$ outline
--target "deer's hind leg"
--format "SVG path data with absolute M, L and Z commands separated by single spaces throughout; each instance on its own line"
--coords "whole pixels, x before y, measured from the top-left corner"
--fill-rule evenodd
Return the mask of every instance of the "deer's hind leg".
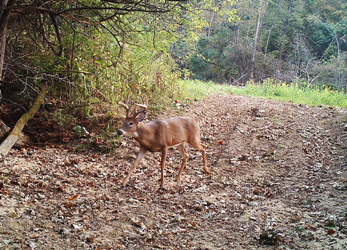
M 179 182 L 182 174 L 186 166 L 186 164 L 189 158 L 189 154 L 187 152 L 185 148 L 184 143 L 183 143 L 179 145 L 178 144 L 177 148 L 183 157 L 182 164 L 178 175 L 176 179 L 177 179 L 178 183 Z
M 169 147 L 165 146 L 162 149 L 161 164 L 161 181 L 160 188 L 161 190 L 164 186 L 164 172 L 165 164 L 168 148 Z
M 191 140 L 193 141 L 189 141 L 189 144 L 193 147 L 201 151 L 201 152 L 203 156 L 203 160 L 204 166 L 203 168 L 206 173 L 210 173 L 210 171 L 207 166 L 207 160 L 206 149 L 207 147 L 203 144 L 201 142 L 199 138 L 195 139 Z

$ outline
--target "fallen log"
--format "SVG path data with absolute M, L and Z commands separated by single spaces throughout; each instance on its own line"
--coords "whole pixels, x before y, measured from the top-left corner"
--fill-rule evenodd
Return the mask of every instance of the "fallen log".
M 26 146 L 28 144 L 32 143 L 31 137 L 27 135 L 22 132 L 20 135 L 20 136 L 16 142 L 13 147 L 17 148 L 21 148 Z M 0 142 L 2 142 L 9 134 L 11 130 L 11 128 L 6 125 L 1 119 L 0 121 Z
M 22 130 L 29 120 L 34 117 L 34 116 L 37 112 L 44 101 L 45 96 L 48 90 L 48 86 L 46 85 L 41 91 L 34 103 L 33 105 L 27 113 L 23 114 L 5 140 L 1 143 L 0 148 L 0 159 L 2 159 L 6 156 L 17 141 L 20 138 Z

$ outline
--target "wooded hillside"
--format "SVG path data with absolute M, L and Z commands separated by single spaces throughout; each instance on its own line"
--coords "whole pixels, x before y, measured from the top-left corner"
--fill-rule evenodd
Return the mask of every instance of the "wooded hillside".
M 210 23 L 199 40 L 195 51 L 184 64 L 193 71 L 193 77 L 204 80 L 209 80 L 234 84 L 243 84 L 250 80 L 260 81 L 269 78 L 290 82 L 295 81 L 321 85 L 326 84 L 346 88 L 347 77 L 346 60 L 347 42 L 346 44 L 347 20 L 346 16 L 347 6 L 346 1 L 336 0 L 244 0 L 239 2 L 234 7 L 237 11 L 239 19 L 231 22 L 225 17 L 218 15 L 218 11 L 209 12 L 205 19 Z

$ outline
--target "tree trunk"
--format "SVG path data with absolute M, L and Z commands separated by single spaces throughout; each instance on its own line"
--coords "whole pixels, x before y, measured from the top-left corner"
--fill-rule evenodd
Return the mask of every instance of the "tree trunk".
M 21 132 L 27 123 L 36 113 L 44 101 L 45 96 L 48 90 L 48 86 L 46 84 L 41 91 L 35 102 L 28 112 L 22 115 L 11 132 L 5 140 L 1 143 L 0 148 L 0 157 L 2 158 L 6 156 L 13 146 L 17 141 L 20 138 Z
M 210 38 L 211 38 L 212 30 L 213 21 L 215 17 L 215 11 L 214 13 L 213 11 L 212 16 L 210 20 L 210 23 L 209 24 L 207 37 Z
M 1 1 L 0 2 L 0 81 L 2 81 L 3 77 L 3 71 L 5 54 L 6 46 L 6 34 L 8 21 L 13 7 L 15 4 L 17 0 L 3 0 Z
M 250 68 L 250 79 L 253 80 L 254 80 L 255 76 L 254 72 L 255 70 L 255 66 L 256 54 L 258 42 L 260 28 L 262 20 L 261 14 L 260 12 L 258 18 L 257 23 L 256 30 L 255 34 L 253 50 L 251 63 Z
M 255 73 L 256 55 L 257 50 L 259 35 L 263 20 L 263 16 L 265 15 L 266 11 L 269 2 L 268 0 L 264 2 L 262 1 L 260 1 L 259 6 L 259 12 L 257 22 L 256 29 L 254 37 L 254 44 L 253 48 L 252 59 L 250 65 L 250 79 L 253 80 L 255 79 Z

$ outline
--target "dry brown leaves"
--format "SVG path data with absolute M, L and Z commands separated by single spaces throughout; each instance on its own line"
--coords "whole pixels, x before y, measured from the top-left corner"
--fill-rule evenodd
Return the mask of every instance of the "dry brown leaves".
M 115 156 L 89 153 L 76 154 L 64 149 L 54 148 L 37 148 L 13 150 L 0 167 L 0 248 L 7 249 L 270 249 L 346 249 L 347 224 L 347 195 L 345 110 L 333 108 L 316 108 L 247 97 L 213 95 L 207 100 L 192 107 L 184 107 L 189 115 L 200 119 L 204 143 L 208 145 L 208 158 L 212 174 L 203 173 L 201 153 L 190 149 L 190 160 L 179 184 L 175 180 L 182 159 L 176 150 L 170 150 L 167 164 L 164 190 L 159 190 L 159 154 L 148 154 L 132 177 L 127 188 L 119 189 L 120 184 L 136 156 L 137 150 L 136 143 L 130 139 L 125 139 Z

